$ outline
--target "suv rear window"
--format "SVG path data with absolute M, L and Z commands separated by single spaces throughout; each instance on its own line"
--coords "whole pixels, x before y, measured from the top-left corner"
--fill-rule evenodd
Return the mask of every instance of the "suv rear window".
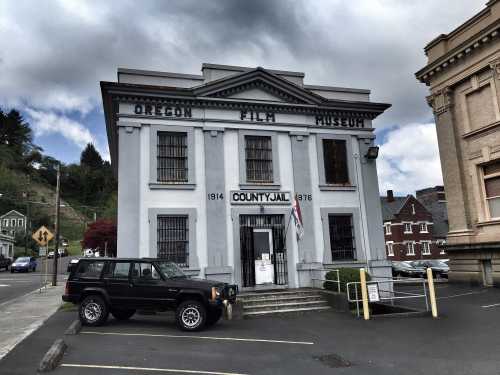
M 110 264 L 110 269 L 109 271 L 110 277 L 115 278 L 123 278 L 127 279 L 129 275 L 129 272 L 131 264 L 130 262 L 115 262 Z
M 104 262 L 100 261 L 101 262 L 79 262 L 79 266 L 77 270 L 76 275 L 77 277 L 86 278 L 92 278 L 99 279 L 102 271 L 104 267 Z

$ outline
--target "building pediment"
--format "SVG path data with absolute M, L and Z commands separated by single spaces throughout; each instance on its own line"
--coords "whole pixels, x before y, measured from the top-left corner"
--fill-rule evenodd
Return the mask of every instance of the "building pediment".
M 199 97 L 205 97 L 229 99 L 241 99 L 263 101 L 271 101 L 294 104 L 321 104 L 325 99 L 287 80 L 269 72 L 262 68 L 257 68 L 250 71 L 235 75 L 205 84 L 194 89 L 195 95 Z

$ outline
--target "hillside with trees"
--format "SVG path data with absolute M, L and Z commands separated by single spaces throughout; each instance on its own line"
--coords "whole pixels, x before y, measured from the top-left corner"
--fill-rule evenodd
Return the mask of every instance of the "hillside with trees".
M 7 113 L 0 110 L 0 215 L 14 209 L 24 214 L 29 210 L 29 216 L 33 230 L 42 224 L 53 228 L 55 207 L 55 190 L 57 175 L 57 165 L 60 164 L 61 174 L 61 236 L 71 240 L 82 240 L 88 224 L 98 219 L 106 219 L 112 222 L 116 222 L 116 194 L 117 186 L 109 162 L 104 160 L 92 144 L 88 144 L 82 152 L 79 163 L 65 164 L 48 155 L 44 154 L 44 150 L 33 142 L 33 133 L 31 128 L 18 111 L 13 109 Z M 24 246 L 24 240 L 17 238 L 15 244 Z

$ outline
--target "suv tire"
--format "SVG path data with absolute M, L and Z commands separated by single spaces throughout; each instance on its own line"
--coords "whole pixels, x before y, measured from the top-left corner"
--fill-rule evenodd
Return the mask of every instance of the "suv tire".
M 102 324 L 107 320 L 109 312 L 108 308 L 104 300 L 101 296 L 97 295 L 89 295 L 80 303 L 79 310 L 79 317 L 82 325 L 91 326 L 98 326 Z
M 182 330 L 187 331 L 197 331 L 203 329 L 206 323 L 207 319 L 207 312 L 205 306 L 200 302 L 196 300 L 185 300 L 179 304 L 176 310 L 176 320 L 177 324 Z
M 116 320 L 126 320 L 132 317 L 136 312 L 136 310 L 134 309 L 113 309 L 112 308 L 111 313 Z
M 208 326 L 212 326 L 216 324 L 220 319 L 222 315 L 222 309 L 220 308 L 216 308 L 218 309 L 213 309 L 208 311 L 206 325 Z

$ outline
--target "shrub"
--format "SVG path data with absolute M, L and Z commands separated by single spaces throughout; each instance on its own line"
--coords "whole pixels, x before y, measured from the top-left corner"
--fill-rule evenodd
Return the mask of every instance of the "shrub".
M 352 282 L 360 282 L 360 275 L 359 268 L 339 268 L 339 274 L 340 286 L 341 292 L 346 292 L 346 287 L 347 283 Z M 337 288 L 337 283 L 328 282 L 324 282 L 324 288 L 330 290 L 337 291 L 338 287 Z M 337 280 L 337 275 L 336 271 L 329 271 L 325 276 L 325 280 Z M 370 275 L 366 272 L 366 280 L 370 282 L 371 278 Z

